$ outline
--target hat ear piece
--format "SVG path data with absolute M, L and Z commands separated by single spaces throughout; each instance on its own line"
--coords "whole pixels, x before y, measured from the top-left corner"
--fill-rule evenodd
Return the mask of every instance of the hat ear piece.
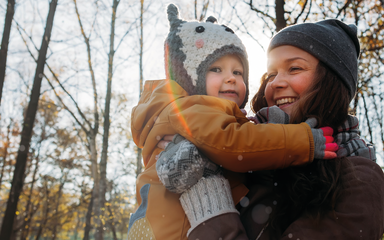
M 171 25 L 172 25 L 172 23 L 177 21 L 178 19 L 179 21 L 179 15 L 178 17 L 179 13 L 178 8 L 173 4 L 169 4 L 167 9 L 168 19 Z
M 211 16 L 207 18 L 206 21 L 206 22 L 210 22 L 213 23 L 217 22 L 217 19 L 215 17 Z

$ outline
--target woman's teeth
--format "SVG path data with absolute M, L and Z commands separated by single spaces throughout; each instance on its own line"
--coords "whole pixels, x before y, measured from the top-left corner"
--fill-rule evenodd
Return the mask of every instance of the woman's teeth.
M 297 99 L 298 98 L 283 98 L 281 99 L 280 99 L 276 101 L 276 105 L 278 106 L 291 103 L 295 102 Z

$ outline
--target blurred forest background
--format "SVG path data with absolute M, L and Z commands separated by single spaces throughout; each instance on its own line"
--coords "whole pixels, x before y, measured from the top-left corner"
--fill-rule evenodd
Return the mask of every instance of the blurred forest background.
M 133 143 L 130 133 L 130 110 L 137 102 L 145 80 L 164 78 L 163 43 L 168 31 L 168 22 L 165 9 L 170 0 L 1 0 L 0 5 L 1 48 L 0 66 L 0 239 L 115 239 L 125 239 L 130 215 L 135 209 L 135 178 L 143 169 L 140 156 L 141 152 Z M 221 24 L 229 26 L 243 39 L 248 51 L 251 69 L 250 78 L 251 96 L 257 91 L 259 79 L 265 68 L 265 52 L 269 40 L 277 31 L 291 24 L 334 18 L 358 25 L 361 48 L 358 93 L 350 107 L 360 120 L 361 135 L 368 141 L 375 144 L 379 166 L 383 166 L 384 120 L 384 0 L 237 0 L 173 0 L 179 6 L 181 18 L 203 20 L 213 14 Z

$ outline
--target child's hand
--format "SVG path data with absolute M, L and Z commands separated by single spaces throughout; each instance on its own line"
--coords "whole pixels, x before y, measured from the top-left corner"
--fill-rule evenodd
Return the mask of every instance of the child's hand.
M 266 123 L 285 124 L 289 124 L 290 119 L 288 114 L 286 113 L 278 107 L 276 106 L 272 106 L 270 107 L 265 107 L 259 110 L 253 118 L 252 116 L 252 120 L 256 123 Z
M 159 179 L 169 191 L 177 193 L 182 193 L 197 183 L 200 178 L 214 175 L 221 174 L 221 167 L 212 162 L 199 152 L 195 145 L 177 133 L 172 140 L 167 146 L 164 151 L 160 153 L 156 163 L 156 168 Z
M 169 143 L 170 142 L 171 142 L 175 135 L 166 135 L 158 142 L 157 147 L 158 147 L 164 150 Z
M 306 122 L 311 128 L 312 133 L 315 147 L 314 151 L 314 158 L 319 159 L 333 159 L 337 157 L 336 151 L 337 151 L 339 147 L 338 144 L 333 142 L 334 141 L 333 134 L 333 129 L 330 127 L 323 127 L 318 129 L 314 128 L 317 126 L 317 121 L 315 118 L 311 118 L 306 121 Z
M 247 117 L 247 119 L 255 123 L 256 124 L 260 123 L 257 118 L 256 115 L 255 116 L 251 116 Z

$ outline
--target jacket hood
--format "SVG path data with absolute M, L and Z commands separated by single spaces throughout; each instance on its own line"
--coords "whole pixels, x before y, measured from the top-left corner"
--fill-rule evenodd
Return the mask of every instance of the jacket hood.
M 153 80 L 151 81 L 146 81 L 144 87 L 141 97 L 137 106 L 132 109 L 131 120 L 131 126 L 132 136 L 135 143 L 138 147 L 142 148 L 147 138 L 149 133 L 156 121 L 158 117 L 165 107 L 173 102 L 178 99 L 189 95 L 179 84 L 174 81 L 166 80 Z

